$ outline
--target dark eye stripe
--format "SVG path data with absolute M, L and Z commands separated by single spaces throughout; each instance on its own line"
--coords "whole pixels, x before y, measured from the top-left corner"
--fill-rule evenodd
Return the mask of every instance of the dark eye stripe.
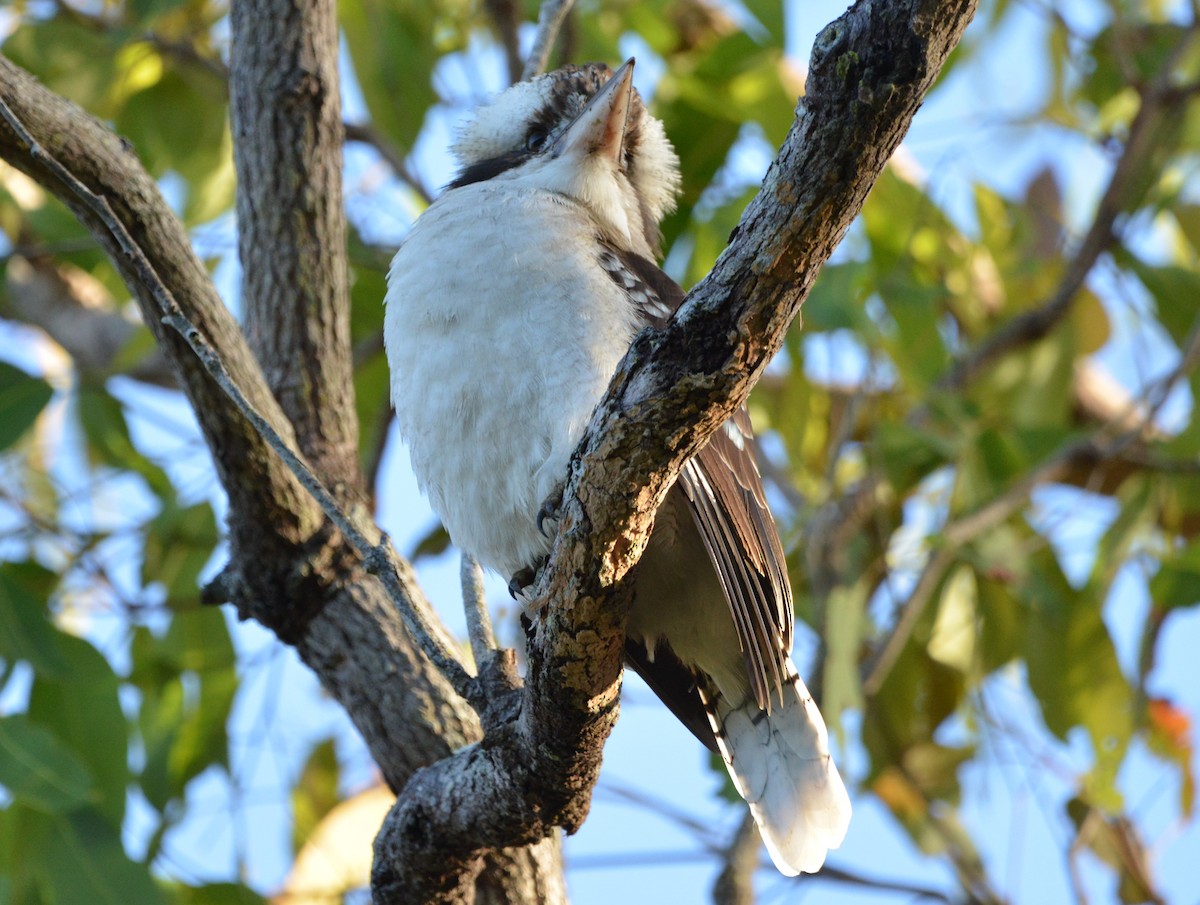
M 522 150 L 478 162 L 467 167 L 446 188 L 453 189 L 492 179 L 502 173 L 514 168 L 529 160 L 534 154 Z

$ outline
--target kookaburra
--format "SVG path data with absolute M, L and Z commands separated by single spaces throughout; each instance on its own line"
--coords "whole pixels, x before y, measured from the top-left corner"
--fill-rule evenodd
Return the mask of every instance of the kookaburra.
M 562 488 L 570 455 L 636 332 L 669 320 L 685 295 L 657 266 L 660 220 L 672 208 L 679 185 L 678 159 L 660 121 L 649 114 L 632 84 L 632 59 L 615 72 L 601 64 L 565 68 L 511 87 L 468 117 L 452 147 L 462 170 L 441 196 L 419 217 L 393 258 L 386 301 L 385 337 L 395 410 L 417 479 L 458 547 L 508 579 L 546 557 L 551 541 L 542 530 L 543 504 Z M 784 555 L 756 466 L 748 413 L 741 408 L 685 467 L 658 512 L 650 541 L 633 575 L 634 601 L 628 624 L 626 659 L 693 733 L 722 755 L 739 793 L 747 800 L 775 866 L 786 875 L 816 871 L 846 833 L 852 806 L 828 749 L 826 726 L 790 658 L 794 611 Z

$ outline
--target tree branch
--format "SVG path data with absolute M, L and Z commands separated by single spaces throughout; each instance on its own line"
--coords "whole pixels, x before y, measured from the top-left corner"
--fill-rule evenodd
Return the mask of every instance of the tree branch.
M 372 887 L 376 902 L 456 902 L 481 850 L 540 838 L 556 825 L 574 830 L 586 814 L 603 743 L 615 719 L 629 590 L 620 581 L 639 558 L 657 507 L 682 465 L 740 403 L 777 349 L 819 269 L 844 233 L 909 124 L 922 98 L 975 10 L 971 1 L 859 3 L 819 35 L 813 54 L 807 95 L 782 150 L 714 269 L 662 331 L 646 330 L 634 340 L 572 459 L 554 550 L 534 589 L 539 617 L 530 629 L 529 666 L 519 718 L 472 747 L 415 774 L 377 836 Z
M 521 80 L 528 80 L 545 71 L 556 39 L 573 5 L 574 0 L 542 0 L 539 10 L 539 15 L 535 37 L 521 76 Z
M 714 905 L 754 905 L 753 878 L 760 862 L 761 837 L 752 815 L 747 810 L 724 854 L 724 864 L 714 884 L 712 894 Z
M 410 634 L 461 695 L 469 700 L 474 697 L 474 684 L 456 656 L 452 654 L 419 607 L 414 607 L 403 587 L 398 559 L 386 535 L 375 545 L 339 508 L 337 502 L 305 462 L 253 406 L 235 383 L 215 349 L 185 315 L 170 290 L 159 278 L 143 251 L 135 242 L 106 199 L 90 190 L 38 144 L 4 100 L 0 97 L 0 116 L 34 158 L 40 159 L 106 227 L 132 264 L 142 282 L 149 287 L 161 311 L 161 320 L 185 340 L 214 381 L 318 503 L 366 563 L 371 572 L 379 577 L 398 606 Z
M 358 436 L 350 342 L 346 225 L 342 192 L 342 133 L 335 5 L 331 0 L 237 0 L 231 6 L 230 107 L 239 190 L 237 194 L 239 253 L 242 264 L 246 332 L 263 368 L 269 385 L 295 428 L 298 444 L 306 459 L 322 472 L 338 500 L 360 504 L 366 502 L 358 454 Z
M 484 0 L 484 7 L 492 21 L 505 53 L 509 82 L 514 83 L 522 78 L 522 66 L 519 46 L 520 6 L 515 0 Z

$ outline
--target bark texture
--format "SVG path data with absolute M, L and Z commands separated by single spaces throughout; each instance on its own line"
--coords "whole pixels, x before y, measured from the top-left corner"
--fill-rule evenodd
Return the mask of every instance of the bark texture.
M 237 206 L 246 334 L 263 367 L 269 386 L 294 426 L 300 450 L 340 500 L 362 502 L 350 343 L 350 317 L 342 179 L 342 129 L 338 72 L 338 34 L 335 3 L 317 0 L 282 3 L 275 0 L 240 0 L 231 5 L 230 89 L 235 161 L 238 180 Z

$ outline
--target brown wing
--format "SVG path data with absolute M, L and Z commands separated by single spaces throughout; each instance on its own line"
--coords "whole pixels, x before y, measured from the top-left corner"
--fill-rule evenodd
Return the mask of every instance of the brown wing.
M 756 701 L 761 708 L 770 711 L 772 690 L 781 702 L 786 679 L 784 663 L 791 648 L 794 623 L 792 599 L 784 552 L 766 500 L 754 453 L 753 435 L 748 413 L 744 407 L 739 409 L 682 470 L 679 480 L 730 607 Z M 684 291 L 651 261 L 610 248 L 601 256 L 601 265 L 629 294 L 647 323 L 662 326 L 683 301 Z
M 794 616 L 785 557 L 774 521 L 769 511 L 754 456 L 753 440 L 748 412 L 741 407 L 683 469 L 679 479 L 731 609 L 757 704 L 770 713 L 772 693 L 780 702 L 787 679 L 784 664 L 791 647 Z

